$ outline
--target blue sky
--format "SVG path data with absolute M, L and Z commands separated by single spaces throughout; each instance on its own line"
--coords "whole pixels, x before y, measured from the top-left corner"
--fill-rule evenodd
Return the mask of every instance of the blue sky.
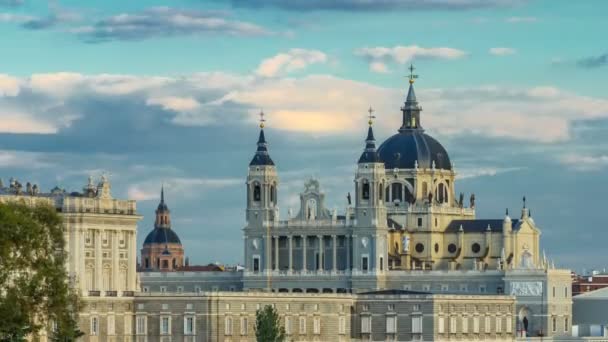
M 460 175 L 456 192 L 475 193 L 478 199 L 478 217 L 501 217 L 506 206 L 518 213 L 524 194 L 543 233 L 542 244 L 556 264 L 577 269 L 604 268 L 608 263 L 604 243 L 608 237 L 604 216 L 608 178 L 608 98 L 605 84 L 608 77 L 608 48 L 604 38 L 608 25 L 603 17 L 608 9 L 606 1 L 406 0 L 365 1 L 361 0 L 251 0 L 104 2 L 0 0 L 0 119 L 0 177 L 37 182 L 46 190 L 58 185 L 74 191 L 85 185 L 88 174 L 110 173 L 115 196 L 136 199 L 144 218 L 139 226 L 140 242 L 151 228 L 160 185 L 164 181 L 175 227 L 193 263 L 221 262 L 234 263 L 241 261 L 241 229 L 244 223 L 244 181 L 257 136 L 256 113 L 263 107 L 267 115 L 267 138 L 281 178 L 281 211 L 294 207 L 306 177 L 317 176 L 327 194 L 329 206 L 343 210 L 346 192 L 351 191 L 355 163 L 364 145 L 366 110 L 371 104 L 377 111 L 376 136 L 381 142 L 399 128 L 399 107 L 405 94 L 407 66 L 414 62 L 420 77 L 415 87 L 423 109 L 422 125 L 446 147 Z

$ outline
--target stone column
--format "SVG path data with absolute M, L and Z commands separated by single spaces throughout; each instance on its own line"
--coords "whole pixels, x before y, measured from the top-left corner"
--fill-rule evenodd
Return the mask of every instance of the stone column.
M 279 270 L 279 236 L 276 236 L 275 239 L 274 243 L 275 247 L 275 266 L 274 270 Z
M 351 265 L 350 250 L 350 244 L 351 240 L 350 236 L 346 235 L 345 237 L 346 251 L 346 270 L 350 270 Z
M 336 235 L 332 235 L 333 242 L 332 240 L 333 254 L 332 258 L 333 266 L 333 272 L 336 272 L 337 270 L 337 237 Z
M 271 235 L 267 234 L 266 233 L 265 239 L 264 250 L 265 254 L 264 259 L 265 257 L 265 262 L 264 271 L 267 272 L 271 271 L 272 261 L 272 252 L 271 254 L 272 246 L 272 239 Z
M 302 270 L 305 271 L 307 270 L 307 236 L 303 235 L 301 235 L 302 243 L 302 258 L 303 262 L 302 266 Z
M 318 256 L 319 264 L 318 271 L 323 271 L 324 267 L 323 262 L 323 247 L 324 249 L 323 242 L 323 236 L 321 235 L 317 235 L 319 242 L 319 251 Z
M 103 296 L 103 292 L 102 265 L 102 250 L 101 252 L 103 230 L 94 230 L 95 254 L 95 267 L 94 286 L 94 290 L 101 291 Z
M 85 263 L 85 258 L 86 254 L 85 249 L 85 231 L 82 227 L 78 227 L 77 230 L 79 242 L 78 251 L 79 249 L 79 259 L 76 261 L 78 265 L 78 279 L 80 286 L 81 291 L 87 296 L 90 289 L 86 288 L 86 284 L 87 280 L 86 278 Z
M 115 229 L 112 233 L 112 241 L 111 239 L 112 247 L 112 290 L 117 291 L 121 288 L 119 277 L 119 250 L 118 246 L 119 242 L 119 231 Z
M 127 254 L 129 259 L 129 263 L 127 266 L 127 273 L 128 281 L 127 279 L 128 288 L 124 289 L 127 291 L 138 291 L 137 284 L 137 269 L 136 265 L 137 261 L 137 253 L 136 238 L 135 231 L 130 232 L 125 232 L 125 244 L 127 247 Z
M 288 270 L 290 273 L 293 269 L 293 236 L 291 235 L 290 234 L 288 238 L 289 248 L 289 263 Z

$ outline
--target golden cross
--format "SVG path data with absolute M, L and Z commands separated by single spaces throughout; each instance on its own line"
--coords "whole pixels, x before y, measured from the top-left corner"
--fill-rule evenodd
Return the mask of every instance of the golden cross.
M 374 109 L 370 106 L 370 108 L 368 110 L 369 116 L 368 114 L 369 119 L 368 124 L 371 126 L 373 122 L 373 119 L 377 118 L 372 114 L 374 113 Z
M 414 83 L 414 80 L 418 78 L 418 75 L 415 75 L 414 72 L 415 68 L 414 68 L 412 63 L 408 69 L 409 71 L 410 69 L 410 75 L 405 77 L 408 77 L 409 79 L 410 84 Z
M 266 120 L 264 119 L 264 115 L 265 115 L 262 109 L 259 114 L 260 118 L 260 128 L 264 128 L 264 123 Z

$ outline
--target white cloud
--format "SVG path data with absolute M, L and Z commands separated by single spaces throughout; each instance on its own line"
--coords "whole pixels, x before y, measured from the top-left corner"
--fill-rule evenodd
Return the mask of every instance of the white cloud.
M 123 75 L 86 75 L 67 73 L 37 75 L 24 79 L 5 77 L 13 83 L 11 94 L 17 94 L 8 104 L 7 99 L 0 97 L 0 105 L 3 109 L 0 116 L 5 121 L 0 132 L 23 133 L 55 133 L 86 114 L 73 104 L 85 98 L 90 101 L 120 99 L 117 104 L 126 99 L 134 106 L 142 105 L 141 111 L 146 112 L 153 105 L 170 112 L 172 124 L 187 126 L 242 123 L 244 115 L 254 122 L 259 109 L 263 108 L 268 115 L 268 127 L 284 130 L 315 134 L 354 134 L 365 129 L 366 109 L 373 105 L 378 117 L 376 128 L 380 134 L 393 132 L 400 124 L 399 108 L 404 99 L 406 89 L 393 89 L 327 75 L 314 75 L 298 78 L 261 78 L 250 75 L 243 76 L 216 72 L 195 74 L 181 77 L 158 77 Z M 428 89 L 420 82 L 416 88 L 419 101 L 424 108 L 422 123 L 425 128 L 446 135 L 474 134 L 478 135 L 548 143 L 569 140 L 572 121 L 608 118 L 608 100 L 577 95 L 551 86 L 520 88 L 489 86 L 470 88 Z M 32 106 L 31 93 L 45 95 L 36 98 L 36 105 Z M 15 84 L 19 85 L 20 92 L 16 93 Z
M 128 198 L 140 201 L 151 200 L 159 200 L 159 188 L 162 183 L 166 193 L 171 193 L 189 197 L 195 195 L 200 195 L 210 191 L 216 191 L 220 189 L 242 185 L 244 180 L 235 178 L 190 178 L 174 177 L 169 179 L 157 180 L 151 180 L 129 186 L 128 191 Z
M 27 113 L 13 111 L 5 108 L 0 113 L 0 120 L 2 120 L 2 124 L 0 126 L 0 133 L 32 134 L 49 134 L 56 133 L 58 129 L 59 123 L 56 126 L 54 123 L 41 120 Z
M 270 58 L 263 60 L 257 69 L 255 74 L 265 77 L 273 77 L 285 74 L 302 69 L 312 64 L 321 63 L 326 63 L 328 58 L 326 54 L 317 50 L 296 49 L 292 49 L 287 52 L 278 54 Z
M 378 73 L 387 73 L 390 71 L 389 70 L 388 66 L 384 63 L 376 61 L 375 62 L 371 62 L 369 66 L 370 70 L 370 71 Z
M 187 97 L 167 96 L 168 97 L 153 98 L 149 98 L 146 102 L 146 104 L 151 105 L 155 105 L 160 106 L 166 110 L 170 110 L 178 112 L 187 111 L 191 111 L 196 109 L 200 107 L 200 103 L 195 99 L 191 97 Z
M 518 171 L 519 171 L 525 168 L 521 167 L 511 167 L 507 168 L 497 167 L 480 167 L 458 168 L 458 179 L 462 179 L 482 177 L 493 176 L 504 173 Z
M 435 47 L 427 48 L 414 45 L 408 46 L 380 47 L 367 47 L 356 49 L 354 54 L 366 58 L 370 63 L 370 70 L 377 72 L 382 72 L 383 67 L 378 65 L 374 66 L 375 63 L 393 63 L 404 64 L 412 61 L 415 59 L 446 59 L 450 60 L 465 57 L 467 53 L 461 50 L 447 47 Z
M 527 16 L 529 17 L 512 16 L 514 17 L 512 17 L 506 18 L 505 21 L 509 23 L 530 23 L 537 22 L 539 18 Z
M 11 96 L 13 97 L 18 95 L 20 90 L 20 83 L 18 79 L 4 74 L 0 74 L 0 97 L 5 96 Z
M 562 164 L 566 165 L 571 168 L 582 171 L 595 171 L 603 169 L 608 168 L 608 155 L 595 155 L 597 156 L 574 154 L 569 154 L 562 156 L 558 159 Z
M 502 56 L 511 55 L 516 53 L 516 50 L 512 48 L 502 47 L 495 47 L 489 49 L 489 53 L 493 55 Z
M 55 73 L 34 74 L 29 77 L 29 87 L 34 91 L 43 93 L 59 97 L 69 96 L 71 94 L 81 85 L 85 78 L 83 75 L 77 73 L 67 72 L 59 72 Z

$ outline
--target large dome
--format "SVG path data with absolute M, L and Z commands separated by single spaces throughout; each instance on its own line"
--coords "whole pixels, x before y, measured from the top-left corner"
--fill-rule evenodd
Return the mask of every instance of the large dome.
M 447 152 L 443 146 L 436 140 L 419 129 L 405 129 L 389 138 L 379 147 L 378 152 L 380 158 L 385 164 L 385 169 L 392 169 L 396 168 L 403 169 L 414 169 L 417 161 L 419 168 L 431 168 L 434 160 L 436 169 L 451 170 L 452 166 Z
M 172 243 L 181 244 L 180 240 L 176 233 L 170 228 L 156 227 L 149 233 L 144 242 L 144 244 L 165 244 Z

